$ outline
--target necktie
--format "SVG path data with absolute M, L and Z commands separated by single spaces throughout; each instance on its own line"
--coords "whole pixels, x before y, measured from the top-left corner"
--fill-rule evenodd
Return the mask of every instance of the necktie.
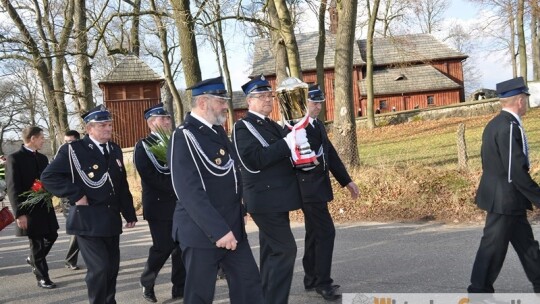
M 107 144 L 105 142 L 104 144 L 100 144 L 100 145 L 103 149 L 103 154 L 107 162 L 109 161 L 109 152 L 107 148 Z

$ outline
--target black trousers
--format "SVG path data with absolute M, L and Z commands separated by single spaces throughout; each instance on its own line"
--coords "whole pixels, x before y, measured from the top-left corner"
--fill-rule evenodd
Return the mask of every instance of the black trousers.
M 287 304 L 289 296 L 297 250 L 296 243 L 290 227 L 289 212 L 281 212 L 279 213 L 252 213 L 250 214 L 259 229 L 260 255 L 260 268 L 264 299 L 266 304 Z M 228 274 L 226 267 L 224 271 Z
M 306 289 L 317 287 L 324 287 L 329 286 L 334 282 L 331 278 L 331 272 L 335 235 L 335 229 L 333 221 L 328 210 L 328 206 L 326 202 L 318 203 L 304 203 L 303 210 L 305 221 L 305 248 L 303 260 L 303 266 L 305 274 L 304 279 L 304 285 Z
M 468 288 L 468 292 L 473 293 L 494 293 L 493 285 L 499 274 L 504 262 L 509 242 L 514 247 L 527 276 L 532 283 L 535 292 L 540 292 L 540 255 L 539 244 L 534 238 L 531 227 L 527 219 L 526 215 L 507 215 L 488 213 L 482 237 L 473 267 L 471 278 L 471 284 Z
M 30 245 L 30 260 L 34 268 L 33 272 L 35 275 L 37 280 L 49 279 L 48 268 L 46 257 L 50 251 L 58 236 L 56 232 L 44 235 L 38 236 L 28 236 L 29 241 Z
M 119 236 L 107 237 L 95 237 L 78 235 L 77 237 L 81 253 L 87 268 L 87 273 L 85 279 L 87 286 L 89 301 L 92 304 L 112 304 L 116 303 L 115 299 L 116 287 L 116 281 L 119 269 L 120 258 L 119 241 Z
M 68 264 L 73 265 L 77 265 L 79 249 L 79 248 L 76 235 L 72 235 L 70 239 L 68 250 L 65 259 L 65 263 Z
M 227 275 L 227 281 L 229 289 L 230 304 L 263 304 L 263 299 L 262 290 L 260 277 L 256 262 L 253 257 L 248 239 L 238 242 L 236 250 L 233 251 L 220 248 L 204 248 L 182 247 L 182 254 L 187 273 L 184 297 L 184 303 L 195 304 L 209 304 L 213 303 L 218 267 L 222 266 Z
M 142 287 L 153 287 L 157 276 L 159 272 L 169 257 L 171 255 L 172 268 L 171 277 L 171 281 L 173 285 L 173 292 L 176 296 L 184 293 L 184 287 L 186 276 L 186 271 L 182 259 L 181 250 L 177 244 L 172 240 L 172 221 L 148 221 L 153 244 L 150 248 L 148 258 L 140 280 Z

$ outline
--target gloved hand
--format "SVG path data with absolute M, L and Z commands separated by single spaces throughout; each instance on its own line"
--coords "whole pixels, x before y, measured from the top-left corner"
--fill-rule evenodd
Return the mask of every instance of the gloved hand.
M 287 134 L 286 137 L 283 138 L 286 142 L 290 150 L 294 150 L 296 145 L 295 146 L 295 141 L 294 134 L 295 133 L 291 132 Z
M 305 129 L 297 129 L 295 133 L 296 145 L 299 146 L 300 146 L 308 142 L 307 135 Z

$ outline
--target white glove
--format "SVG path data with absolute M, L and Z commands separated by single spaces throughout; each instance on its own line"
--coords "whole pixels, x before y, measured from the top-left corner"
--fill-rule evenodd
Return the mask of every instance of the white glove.
M 296 145 L 299 146 L 300 146 L 308 142 L 308 141 L 305 129 L 297 129 L 295 133 Z
M 294 150 L 296 145 L 295 144 L 295 138 L 293 136 L 293 132 L 291 132 L 287 134 L 287 136 L 283 138 L 286 142 L 290 150 Z

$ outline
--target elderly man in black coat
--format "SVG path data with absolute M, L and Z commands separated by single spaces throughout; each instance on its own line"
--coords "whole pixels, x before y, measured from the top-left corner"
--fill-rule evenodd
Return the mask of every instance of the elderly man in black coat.
M 290 227 L 289 211 L 301 208 L 301 198 L 296 172 L 291 163 L 291 143 L 308 141 L 303 131 L 303 138 L 293 138 L 293 133 L 288 133 L 279 125 L 268 117 L 272 110 L 274 97 L 269 83 L 263 77 L 258 77 L 241 86 L 245 93 L 249 111 L 245 117 L 234 124 L 233 140 L 243 167 L 241 168 L 244 190 L 244 200 L 247 210 L 259 229 L 260 251 L 260 264 L 265 304 L 287 304 L 292 280 L 297 248 L 295 240 Z M 302 137 L 302 132 L 298 132 L 298 136 Z
M 323 123 L 317 118 L 322 108 L 322 104 L 325 100 L 324 95 L 316 84 L 309 87 L 307 104 L 309 123 L 306 127 L 307 138 L 311 148 L 316 152 L 319 165 L 311 170 L 304 171 L 300 170 L 298 174 L 303 203 L 302 209 L 304 214 L 306 231 L 303 264 L 305 274 L 304 279 L 305 290 L 316 290 L 324 299 L 332 301 L 341 297 L 335 292 L 340 285 L 332 285 L 331 269 L 335 235 L 335 229 L 332 218 L 328 209 L 328 202 L 333 201 L 333 192 L 329 173 L 331 172 L 340 185 L 348 189 L 353 200 L 358 197 L 359 191 L 357 185 L 353 182 L 335 149 L 328 137 Z
M 211 304 L 213 300 L 218 269 L 221 264 L 226 273 L 231 303 L 259 304 L 263 302 L 260 276 L 248 242 L 243 220 L 242 191 L 241 177 L 237 169 L 238 164 L 231 144 L 222 125 L 225 121 L 228 107 L 226 93 L 222 78 L 218 77 L 200 82 L 190 88 L 192 92 L 192 112 L 187 115 L 183 125 L 174 131 L 168 154 L 168 162 L 171 166 L 171 177 L 178 200 L 173 219 L 173 238 L 180 243 L 187 275 L 183 302 L 193 304 Z
M 157 302 L 154 290 L 155 281 L 159 272 L 167 260 L 171 255 L 172 267 L 171 275 L 172 289 L 172 299 L 183 297 L 185 280 L 185 270 L 182 260 L 181 251 L 172 238 L 172 219 L 177 200 L 172 185 L 170 170 L 167 164 L 158 159 L 151 151 L 152 145 L 163 144 L 162 132 L 171 132 L 171 118 L 162 103 L 144 110 L 144 116 L 151 133 L 135 145 L 134 154 L 134 163 L 141 179 L 143 212 L 144 219 L 148 221 L 153 244 L 150 248 L 148 258 L 140 278 L 140 282 L 143 288 L 143 297 L 150 302 Z
M 487 211 L 486 221 L 483 234 L 473 267 L 471 278 L 471 283 L 468 288 L 469 293 L 494 293 L 493 285 L 499 274 L 504 262 L 509 243 L 513 246 L 522 264 L 528 279 L 532 284 L 535 293 L 540 293 L 540 252 L 538 243 L 535 239 L 530 225 L 527 219 L 527 209 L 532 210 L 532 203 L 540 207 L 540 187 L 531 177 L 529 172 L 530 168 L 529 149 L 526 135 L 521 118 L 526 113 L 529 93 L 522 76 L 497 84 L 496 88 L 502 107 L 502 111 L 488 123 L 483 132 L 481 149 L 482 167 L 483 171 L 476 195 L 476 202 L 479 208 Z
M 121 147 L 110 141 L 112 132 L 112 119 L 108 110 L 101 106 L 93 109 L 82 116 L 86 124 L 87 135 L 82 139 L 63 145 L 59 150 L 55 158 L 41 175 L 43 183 L 50 192 L 59 197 L 66 197 L 71 205 L 66 224 L 66 233 L 76 235 L 82 256 L 87 266 L 86 284 L 90 303 L 101 304 L 110 304 L 115 303 L 116 283 L 120 261 L 119 236 L 122 232 L 122 224 L 121 213 L 126 222 L 125 228 L 131 228 L 135 226 L 137 220 L 133 204 L 133 200 L 128 185 Z
M 20 206 L 27 199 L 22 193 L 30 190 L 35 181 L 39 179 L 41 174 L 48 164 L 48 160 L 46 156 L 38 152 L 42 147 L 44 143 L 44 137 L 42 129 L 38 127 L 32 126 L 24 129 L 22 133 L 22 137 L 24 143 L 21 149 L 7 157 L 6 166 L 6 179 L 8 196 L 16 219 L 17 226 L 16 230 L 17 236 L 22 236 L 27 235 L 30 242 L 30 255 L 26 262 L 33 267 L 33 271 L 38 281 L 37 285 L 42 288 L 50 289 L 56 287 L 56 284 L 49 279 L 48 268 L 46 257 L 58 236 L 57 231 L 59 228 L 56 216 L 50 202 L 42 201 L 33 206 Z

